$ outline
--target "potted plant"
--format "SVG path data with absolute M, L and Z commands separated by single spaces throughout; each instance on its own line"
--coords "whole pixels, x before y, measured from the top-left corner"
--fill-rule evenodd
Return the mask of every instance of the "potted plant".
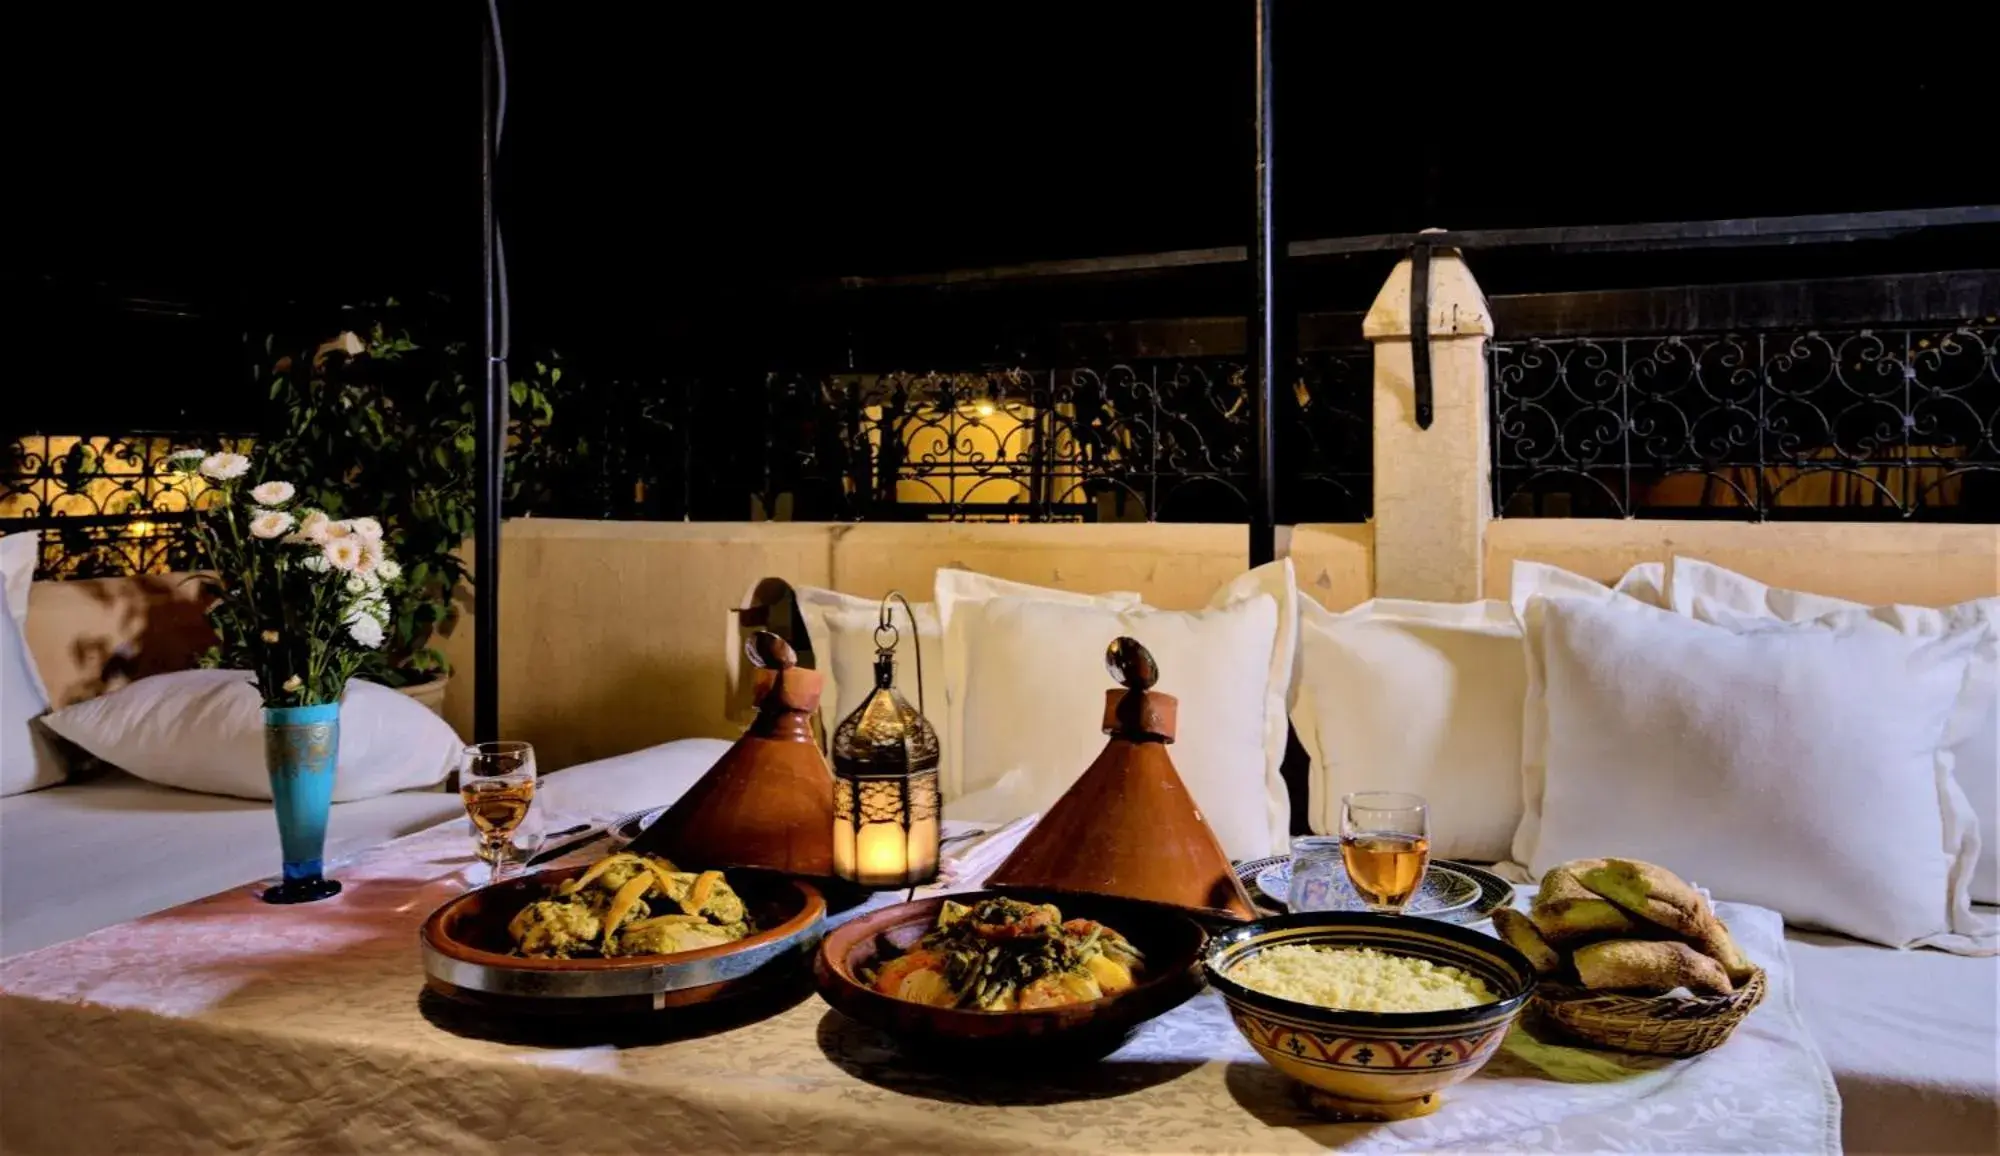
M 269 396 L 277 408 L 272 454 L 297 481 L 301 499 L 339 520 L 353 509 L 370 509 L 395 539 L 403 561 L 403 593 L 387 626 L 385 642 L 359 669 L 360 676 L 401 690 L 440 711 L 450 664 L 435 643 L 457 622 L 457 598 L 468 581 L 463 545 L 475 530 L 475 391 L 462 371 L 463 346 L 418 341 L 409 330 L 376 321 L 308 349 L 276 358 L 269 371 Z M 552 411 L 543 386 L 561 378 L 559 369 L 511 384 L 513 438 L 549 424 Z M 267 357 L 276 342 L 266 339 Z
M 196 514 L 193 525 L 212 570 L 200 578 L 213 598 L 208 613 L 218 639 L 208 665 L 250 671 L 263 702 L 267 763 L 282 852 L 283 880 L 263 894 L 270 903 L 308 902 L 338 893 L 341 885 L 323 876 L 322 853 L 338 758 L 340 700 L 350 679 L 380 653 L 403 580 L 403 569 L 390 553 L 382 524 L 370 516 L 335 520 L 322 510 L 299 505 L 294 484 L 270 478 L 250 486 L 251 462 L 244 454 L 190 450 L 173 455 L 178 469 L 199 472 L 220 495 Z

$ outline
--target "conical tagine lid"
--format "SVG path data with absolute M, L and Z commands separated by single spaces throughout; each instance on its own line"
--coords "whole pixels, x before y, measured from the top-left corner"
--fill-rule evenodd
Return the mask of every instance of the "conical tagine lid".
M 1168 905 L 1204 915 L 1241 921 L 1257 918 L 1249 897 L 1232 870 L 1230 861 L 1173 766 L 1166 749 L 1176 735 L 1177 699 L 1151 689 L 1159 675 L 1152 656 L 1136 640 L 1121 637 L 1109 644 L 1106 666 L 1122 688 L 1107 691 L 1103 727 L 1111 739 L 1101 754 L 989 878 L 988 886 L 1097 894 Z
M 692 788 L 630 846 L 633 852 L 665 856 L 683 869 L 762 867 L 797 875 L 832 876 L 833 782 L 811 732 L 810 716 L 817 707 L 823 678 L 818 672 L 797 667 L 794 650 L 775 634 L 762 630 L 746 642 L 746 651 L 757 668 L 758 715 L 747 731 Z

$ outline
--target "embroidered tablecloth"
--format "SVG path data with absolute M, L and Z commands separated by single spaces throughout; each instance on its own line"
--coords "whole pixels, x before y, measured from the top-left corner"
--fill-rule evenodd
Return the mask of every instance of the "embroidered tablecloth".
M 1301 1109 L 1288 1082 L 1248 1049 L 1212 991 L 1143 1027 L 1123 1048 L 1098 1064 L 1042 1071 L 943 1071 L 904 1060 L 875 1032 L 846 1019 L 810 995 L 743 1026 L 709 1025 L 684 1037 L 566 1040 L 481 1020 L 424 991 L 416 930 L 427 913 L 466 886 L 471 863 L 463 824 L 453 823 L 382 846 L 342 868 L 342 895 L 307 907 L 268 907 L 241 889 L 0 963 L 0 1149 L 11 1152 L 146 1152 L 235 1148 L 288 1151 L 485 1151 L 496 1145 L 569 1152 L 970 1151 L 1616 1150 L 1801 1152 L 1839 1150 L 1838 1104 L 1828 1070 L 1799 1020 L 1778 917 L 1762 909 L 1722 904 L 1721 913 L 1770 978 L 1770 995 L 1723 1049 L 1692 1061 L 1654 1061 L 1546 1045 L 1519 1032 L 1481 1073 L 1447 1093 L 1444 1108 L 1427 1118 L 1386 1125 L 1327 1124 Z

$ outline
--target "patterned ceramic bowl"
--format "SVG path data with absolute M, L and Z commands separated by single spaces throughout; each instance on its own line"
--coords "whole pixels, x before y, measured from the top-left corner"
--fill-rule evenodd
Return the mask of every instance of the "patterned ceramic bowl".
M 1314 912 L 1275 917 L 1225 930 L 1213 938 L 1204 957 L 1209 980 L 1224 996 L 1239 1031 L 1270 1064 L 1306 1085 L 1306 1098 L 1316 1109 L 1350 1119 L 1390 1120 L 1420 1116 L 1436 1110 L 1442 1090 L 1472 1075 L 1489 1060 L 1534 989 L 1533 965 L 1520 953 L 1491 935 L 1429 919 L 1362 913 Z M 1367 947 L 1457 967 L 1482 979 L 1500 998 L 1497 1002 L 1469 1009 L 1416 1013 L 1375 1013 L 1339 1010 L 1279 998 L 1243 987 L 1228 977 L 1229 968 L 1263 950 L 1280 944 Z

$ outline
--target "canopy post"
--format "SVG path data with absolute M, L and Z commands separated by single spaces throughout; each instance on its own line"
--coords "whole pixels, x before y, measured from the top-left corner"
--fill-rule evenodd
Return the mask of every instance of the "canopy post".
M 1249 413 L 1252 438 L 1249 533 L 1249 562 L 1252 567 L 1273 561 L 1276 550 L 1275 438 L 1273 408 L 1277 382 L 1284 369 L 1284 326 L 1279 293 L 1278 264 L 1282 255 L 1275 221 L 1273 189 L 1274 98 L 1272 13 L 1276 0 L 1256 0 L 1255 225 L 1251 255 L 1254 306 L 1249 343 L 1255 351 L 1255 373 L 1251 386 Z
M 497 313 L 503 308 L 494 201 L 495 163 L 498 144 L 498 100 L 504 100 L 504 82 L 495 76 L 501 64 L 497 7 L 489 5 L 481 38 L 481 172 L 483 288 L 480 392 L 475 409 L 474 675 L 474 742 L 498 740 L 499 604 L 501 504 L 505 422 L 505 350 L 497 340 Z

